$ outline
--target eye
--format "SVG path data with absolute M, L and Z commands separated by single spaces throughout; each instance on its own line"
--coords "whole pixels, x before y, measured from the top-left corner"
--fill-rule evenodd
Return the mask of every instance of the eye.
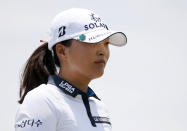
M 109 42 L 106 42 L 105 45 L 109 45 Z

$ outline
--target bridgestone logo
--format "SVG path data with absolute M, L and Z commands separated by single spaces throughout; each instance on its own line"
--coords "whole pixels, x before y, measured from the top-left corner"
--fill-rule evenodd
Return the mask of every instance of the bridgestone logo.
M 59 85 L 59 86 L 67 91 L 72 94 L 75 90 L 75 88 L 73 87 L 71 87 L 73 86 L 68 83 L 64 81 L 62 81 Z

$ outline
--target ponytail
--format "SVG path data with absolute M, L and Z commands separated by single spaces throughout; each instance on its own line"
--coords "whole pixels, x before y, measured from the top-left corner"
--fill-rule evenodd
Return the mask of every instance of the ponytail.
M 57 45 L 53 46 L 54 57 L 53 59 L 52 53 L 48 48 L 48 43 L 44 43 L 44 44 L 37 48 L 34 52 L 30 57 L 27 62 L 24 70 L 22 75 L 20 89 L 19 96 L 20 94 L 20 100 L 18 101 L 21 105 L 25 97 L 28 92 L 42 84 L 47 84 L 49 75 L 52 75 L 57 74 L 56 66 L 60 67 L 60 63 L 56 52 L 56 46 Z M 72 42 L 72 40 L 68 40 L 64 41 L 57 44 L 62 44 L 67 47 L 70 47 Z
M 49 75 L 53 75 L 56 74 L 56 69 L 54 61 L 52 56 L 52 52 L 48 49 L 48 43 L 44 43 L 34 51 L 34 52 L 30 57 L 27 62 L 24 70 L 22 76 L 20 88 L 20 100 L 18 101 L 21 105 L 24 99 L 24 98 L 29 91 L 37 87 L 41 84 L 47 83 Z

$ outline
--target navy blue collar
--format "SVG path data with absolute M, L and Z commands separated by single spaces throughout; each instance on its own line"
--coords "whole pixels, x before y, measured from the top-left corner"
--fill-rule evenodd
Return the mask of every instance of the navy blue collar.
M 94 91 L 89 87 L 88 88 L 88 92 L 86 93 L 78 89 L 78 88 L 71 84 L 67 81 L 62 78 L 57 76 L 58 75 L 50 75 L 48 79 L 48 84 L 51 84 L 56 86 L 61 89 L 64 93 L 69 95 L 73 97 L 76 97 L 78 94 L 83 95 L 89 97 L 94 97 L 99 100 L 100 100 L 96 95 Z

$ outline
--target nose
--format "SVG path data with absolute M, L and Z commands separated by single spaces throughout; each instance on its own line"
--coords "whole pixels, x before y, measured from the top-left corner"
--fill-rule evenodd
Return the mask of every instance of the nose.
M 102 56 L 107 56 L 107 55 L 109 52 L 108 45 L 106 43 L 102 42 L 101 42 L 97 44 L 97 55 Z

